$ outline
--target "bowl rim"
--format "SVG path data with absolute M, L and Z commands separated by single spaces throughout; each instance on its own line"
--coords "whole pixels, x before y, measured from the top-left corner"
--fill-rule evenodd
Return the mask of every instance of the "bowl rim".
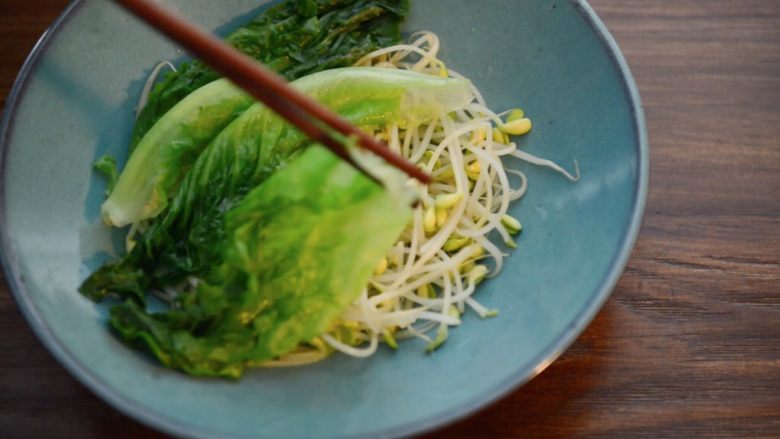
M 586 0 L 569 0 L 592 29 L 606 50 L 615 68 L 619 71 L 623 87 L 628 97 L 635 129 L 638 164 L 637 184 L 630 219 L 621 247 L 612 260 L 609 270 L 598 288 L 565 331 L 543 351 L 528 363 L 519 365 L 516 371 L 498 384 L 454 408 L 420 420 L 376 431 L 356 435 L 351 437 L 395 437 L 419 434 L 449 425 L 495 402 L 529 381 L 542 372 L 570 346 L 595 317 L 614 289 L 630 257 L 641 227 L 647 200 L 649 168 L 649 147 L 644 112 L 638 88 L 627 62 L 610 32 Z M 192 437 L 210 437 L 217 433 L 224 437 L 223 433 L 196 428 L 147 409 L 142 405 L 131 400 L 90 372 L 81 363 L 56 337 L 30 299 L 23 282 L 11 247 L 5 215 L 5 192 L 0 189 L 0 264 L 3 268 L 11 291 L 19 309 L 40 341 L 62 366 L 80 382 L 116 410 L 148 426 L 172 435 Z M 74 13 L 87 0 L 72 0 L 38 40 L 25 61 L 8 95 L 0 125 L 0 182 L 5 180 L 5 160 L 10 132 L 14 122 L 17 104 L 24 93 L 30 76 L 52 41 Z

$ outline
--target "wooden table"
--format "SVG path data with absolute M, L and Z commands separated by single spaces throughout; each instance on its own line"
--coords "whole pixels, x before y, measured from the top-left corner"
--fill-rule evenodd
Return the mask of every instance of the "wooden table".
M 637 79 L 644 100 L 651 143 L 651 181 L 646 220 L 631 261 L 613 296 L 581 338 L 541 376 L 483 412 L 427 437 L 434 438 L 487 437 L 780 437 L 780 110 L 780 0 L 592 0 L 592 4 L 606 22 L 623 49 Z M 21 317 L 2 280 L 0 298 L 0 437 L 93 437 L 161 437 L 110 408 L 68 375 L 43 348 Z M 67 0 L 0 0 L 0 96 L 5 97 L 18 70 L 38 36 L 66 4 Z

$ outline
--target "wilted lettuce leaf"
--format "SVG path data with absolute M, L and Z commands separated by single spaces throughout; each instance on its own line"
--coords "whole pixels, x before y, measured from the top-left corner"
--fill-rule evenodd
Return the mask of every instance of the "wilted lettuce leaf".
M 290 81 L 314 72 L 353 65 L 360 57 L 374 50 L 397 43 L 400 39 L 399 24 L 408 12 L 410 0 L 287 0 L 279 5 L 265 12 L 246 25 L 239 28 L 227 37 L 227 42 L 242 52 L 262 62 Z M 139 114 L 133 133 L 131 151 L 139 144 L 144 136 L 164 114 L 187 95 L 204 85 L 217 79 L 219 75 L 198 61 L 181 65 L 177 72 L 169 72 L 163 81 L 154 88 L 145 106 Z
M 182 296 L 173 312 L 150 314 L 132 300 L 111 310 L 111 326 L 128 342 L 145 346 L 165 365 L 195 375 L 239 377 L 247 363 L 255 364 L 278 358 L 327 331 L 346 306 L 355 300 L 367 283 L 378 262 L 391 247 L 411 217 L 411 209 L 403 197 L 395 197 L 323 148 L 314 146 L 250 193 L 226 215 L 226 240 L 220 247 L 224 260 L 194 292 Z
M 101 215 L 105 223 L 116 227 L 120 227 L 156 216 L 167 207 L 170 198 L 201 152 L 227 125 L 254 103 L 254 99 L 227 81 L 215 81 L 193 92 L 167 112 L 147 133 L 131 155 L 112 192 L 101 208 Z
M 140 238 L 131 252 L 118 261 L 103 266 L 89 277 L 80 288 L 80 292 L 97 301 L 109 294 L 131 297 L 143 304 L 144 292 L 151 287 L 159 289 L 177 284 L 189 275 L 202 275 L 222 261 L 217 244 L 225 240 L 224 214 L 237 204 L 247 193 L 289 162 L 310 144 L 310 140 L 261 104 L 255 104 L 233 122 L 205 149 L 183 181 L 168 208 Z M 469 82 L 397 70 L 370 68 L 346 68 L 326 71 L 308 76 L 292 83 L 294 87 L 318 100 L 354 124 L 362 127 L 381 126 L 388 123 L 420 123 L 462 107 L 471 100 Z

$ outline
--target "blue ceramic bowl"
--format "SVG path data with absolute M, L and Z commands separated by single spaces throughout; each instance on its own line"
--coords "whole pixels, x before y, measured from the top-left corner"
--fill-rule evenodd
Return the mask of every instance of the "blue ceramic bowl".
M 385 350 L 363 362 L 339 355 L 314 366 L 282 370 L 254 370 L 239 382 L 193 378 L 160 367 L 147 357 L 122 345 L 107 329 L 105 309 L 84 299 L 75 291 L 81 280 L 117 247 L 117 238 L 100 225 L 98 214 L 104 186 L 90 168 L 96 158 L 108 152 L 123 158 L 133 119 L 133 107 L 150 67 L 160 60 L 181 57 L 177 49 L 107 1 L 74 1 L 35 48 L 11 93 L 0 130 L 2 145 L 0 220 L 4 269 L 20 308 L 42 341 L 71 373 L 111 405 L 142 422 L 173 434 L 198 437 L 273 438 L 385 437 L 417 433 L 460 418 L 503 395 L 542 371 L 578 336 L 605 301 L 625 265 L 638 232 L 647 190 L 648 152 L 642 111 L 637 91 L 623 57 L 602 23 L 583 0 L 413 0 L 414 8 L 406 30 L 435 30 L 443 42 L 442 59 L 477 83 L 494 110 L 522 106 L 536 123 L 533 133 L 522 139 L 522 148 L 570 167 L 578 159 L 583 179 L 576 185 L 545 169 L 522 165 L 530 180 L 530 191 L 511 213 L 522 219 L 526 228 L 502 275 L 481 285 L 478 299 L 501 312 L 500 317 L 483 321 L 469 316 L 438 352 L 427 356 L 416 342 L 404 343 L 398 353 Z M 167 2 L 195 20 L 224 33 L 257 12 L 261 0 L 171 0 Z

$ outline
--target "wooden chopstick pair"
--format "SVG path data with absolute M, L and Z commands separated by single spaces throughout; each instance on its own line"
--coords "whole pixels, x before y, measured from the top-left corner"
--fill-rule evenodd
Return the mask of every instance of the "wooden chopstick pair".
M 121 5 L 156 29 L 181 45 L 197 57 L 274 111 L 293 125 L 297 127 L 309 137 L 325 146 L 364 174 L 373 179 L 371 175 L 354 162 L 343 144 L 336 140 L 317 123 L 317 120 L 345 136 L 355 137 L 359 145 L 384 159 L 384 160 L 422 183 L 430 183 L 431 177 L 416 166 L 391 150 L 386 146 L 320 104 L 289 86 L 283 79 L 254 60 L 225 43 L 207 33 L 183 18 L 150 0 L 115 0 Z

